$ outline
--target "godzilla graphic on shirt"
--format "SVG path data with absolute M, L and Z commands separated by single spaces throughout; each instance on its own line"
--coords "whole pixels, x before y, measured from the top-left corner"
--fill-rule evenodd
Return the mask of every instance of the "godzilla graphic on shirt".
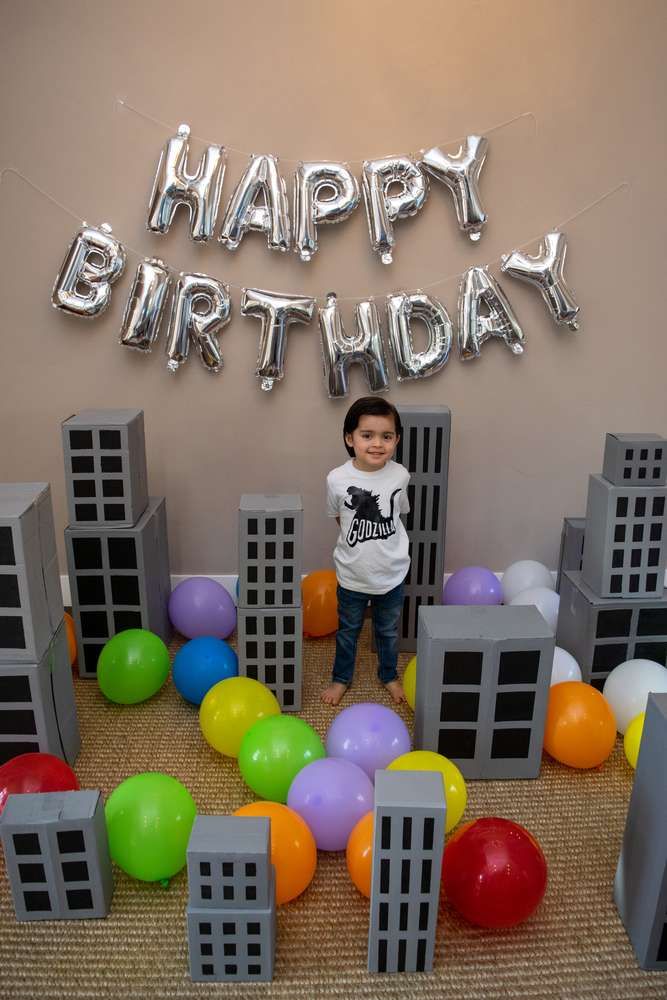
M 375 539 L 385 539 L 396 533 L 393 514 L 395 496 L 401 492 L 400 488 L 393 491 L 390 498 L 390 509 L 389 516 L 383 516 L 378 504 L 379 496 L 368 491 L 355 486 L 349 486 L 347 492 L 350 497 L 350 501 L 345 500 L 345 506 L 349 509 L 354 511 L 354 516 L 350 524 L 346 538 L 347 543 L 352 547 L 359 543 Z

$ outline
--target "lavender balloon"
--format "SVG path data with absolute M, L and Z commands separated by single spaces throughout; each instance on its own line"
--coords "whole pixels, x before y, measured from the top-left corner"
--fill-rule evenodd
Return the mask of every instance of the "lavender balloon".
M 349 761 L 328 757 L 311 762 L 296 775 L 288 791 L 287 805 L 302 817 L 312 832 L 318 849 L 328 851 L 345 851 L 350 833 L 360 818 L 373 808 L 374 790 L 371 781 L 362 769 Z
M 175 628 L 183 635 L 189 638 L 205 636 L 225 639 L 233 632 L 236 625 L 236 609 L 232 598 L 225 588 L 214 580 L 204 577 L 193 577 L 178 584 L 170 595 L 168 610 L 170 619 Z
M 500 582 L 491 570 L 482 566 L 469 566 L 461 569 L 452 574 L 443 588 L 443 605 L 497 605 L 502 603 L 502 590 Z
M 329 757 L 347 760 L 361 767 L 373 782 L 376 769 L 384 769 L 397 757 L 411 750 L 410 736 L 407 727 L 401 718 L 388 707 L 374 703 L 362 703 L 349 706 L 340 712 L 330 727 L 326 739 L 326 750 Z

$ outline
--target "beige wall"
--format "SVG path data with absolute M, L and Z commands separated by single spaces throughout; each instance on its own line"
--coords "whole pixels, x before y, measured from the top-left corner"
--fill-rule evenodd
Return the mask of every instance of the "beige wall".
M 446 569 L 482 562 L 499 571 L 516 558 L 535 557 L 555 567 L 562 517 L 585 511 L 588 472 L 600 470 L 605 430 L 666 432 L 664 311 L 665 3 L 661 0 L 536 0 L 311 3 L 280 0 L 115 3 L 17 0 L 2 6 L 0 166 L 13 165 L 91 224 L 109 221 L 125 244 L 145 255 L 159 253 L 173 268 L 200 270 L 241 285 L 320 295 L 333 288 L 343 297 L 414 288 L 490 260 L 559 223 L 623 180 L 630 186 L 566 227 L 569 238 L 568 279 L 581 305 L 581 333 L 555 328 L 535 291 L 509 278 L 503 282 L 529 339 L 524 357 L 516 359 L 498 342 L 487 344 L 478 361 L 464 365 L 454 356 L 442 372 L 418 384 L 392 382 L 391 399 L 398 404 L 447 403 L 453 415 Z M 139 406 L 146 412 L 150 493 L 167 495 L 173 573 L 226 573 L 236 571 L 237 504 L 241 492 L 301 492 L 306 512 L 306 570 L 329 565 L 334 534 L 322 510 L 325 472 L 346 458 L 339 435 L 346 406 L 366 388 L 356 371 L 349 400 L 329 401 L 322 382 L 318 324 L 294 328 L 289 336 L 285 380 L 270 393 L 260 392 L 254 376 L 259 324 L 238 314 L 239 291 L 233 291 L 234 317 L 221 338 L 226 371 L 211 378 L 194 359 L 175 378 L 167 375 L 161 351 L 144 358 L 117 345 L 118 330 L 137 257 L 131 254 L 107 313 L 91 323 L 62 315 L 50 308 L 51 285 L 77 223 L 11 174 L 0 190 L 0 271 L 2 314 L 0 480 L 51 480 L 59 531 L 66 523 L 59 422 L 81 408 Z M 167 123 L 189 122 L 195 135 L 250 151 L 278 153 L 288 176 L 298 158 L 356 159 L 423 148 L 528 113 L 534 114 L 492 134 L 481 186 L 490 219 L 476 248 L 457 232 L 449 196 L 434 183 L 428 205 L 416 219 L 400 224 L 394 266 L 384 268 L 370 252 L 363 209 L 342 226 L 321 228 L 321 250 L 310 266 L 267 250 L 262 236 L 248 235 L 235 256 L 218 246 L 192 247 L 182 216 L 163 240 L 145 232 L 145 205 L 166 129 L 116 107 L 119 96 Z M 245 157 L 229 156 L 223 199 L 239 176 Z M 451 280 L 435 290 L 455 315 L 457 281 Z M 345 304 L 345 321 L 352 327 L 352 303 Z

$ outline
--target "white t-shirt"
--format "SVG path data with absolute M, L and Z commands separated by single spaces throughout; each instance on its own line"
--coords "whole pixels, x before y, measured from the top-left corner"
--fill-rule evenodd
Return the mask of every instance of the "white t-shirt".
M 327 514 L 332 517 L 340 517 L 340 532 L 334 551 L 334 560 L 338 582 L 344 588 L 362 593 L 385 594 L 404 580 L 410 564 L 408 536 L 399 515 L 409 511 L 407 488 L 410 476 L 403 466 L 391 460 L 381 469 L 371 472 L 360 471 L 349 461 L 333 470 L 327 475 Z

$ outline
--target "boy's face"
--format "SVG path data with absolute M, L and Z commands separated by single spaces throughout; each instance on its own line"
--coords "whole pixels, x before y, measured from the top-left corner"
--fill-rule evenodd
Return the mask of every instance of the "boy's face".
M 358 425 L 352 433 L 345 436 L 345 441 L 348 446 L 353 448 L 355 454 L 354 465 L 362 471 L 376 471 L 382 468 L 392 458 L 399 440 L 395 427 L 393 416 L 384 416 L 362 415 Z

